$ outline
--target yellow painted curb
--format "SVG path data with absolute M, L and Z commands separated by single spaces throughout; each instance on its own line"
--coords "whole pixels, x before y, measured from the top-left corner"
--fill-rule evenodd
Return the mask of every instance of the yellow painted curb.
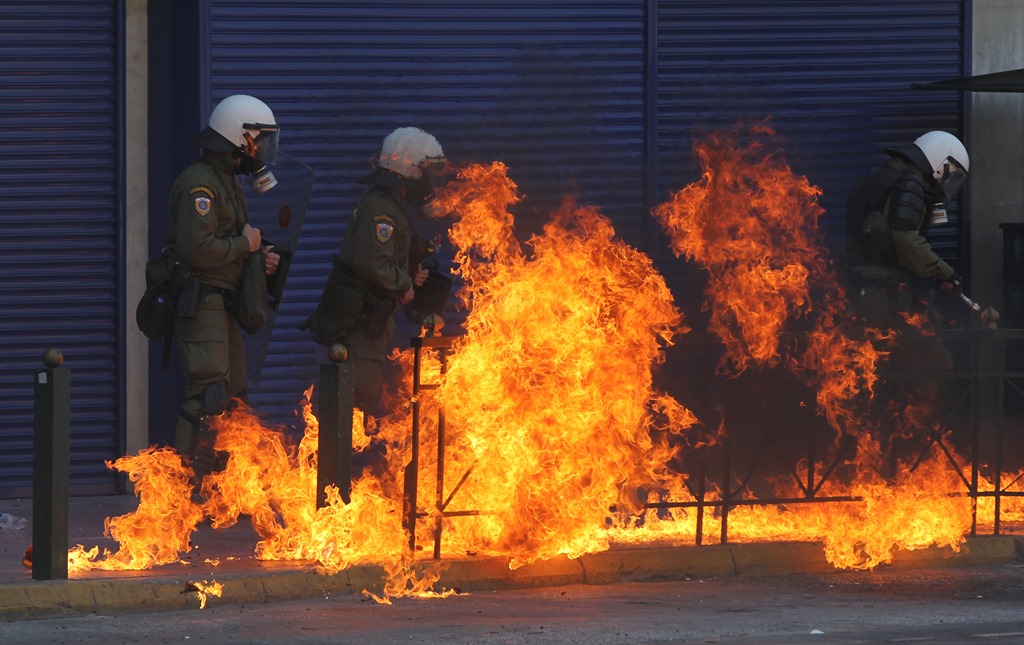
M 618 548 L 573 559 L 563 556 L 510 570 L 508 558 L 470 558 L 418 561 L 415 566 L 422 572 L 440 572 L 440 577 L 432 588 L 436 591 L 456 589 L 467 592 L 500 589 L 608 583 L 696 577 L 753 576 L 832 571 L 820 543 L 752 543 L 746 544 L 646 548 Z M 144 572 L 107 573 L 102 578 L 64 581 L 22 581 L 0 586 L 0 618 L 12 619 L 92 613 L 199 609 L 201 596 L 189 586 L 190 579 L 184 576 L 148 575 Z M 226 572 L 213 577 L 223 585 L 222 596 L 208 596 L 207 607 L 233 603 L 258 603 L 336 595 L 360 595 L 364 589 L 381 595 L 386 572 L 380 565 L 359 565 L 331 574 L 309 569 L 307 562 L 301 568 Z M 968 537 L 958 554 L 948 547 L 898 552 L 892 566 L 917 567 L 985 565 L 1019 560 L 1024 550 L 1021 538 L 1002 536 Z

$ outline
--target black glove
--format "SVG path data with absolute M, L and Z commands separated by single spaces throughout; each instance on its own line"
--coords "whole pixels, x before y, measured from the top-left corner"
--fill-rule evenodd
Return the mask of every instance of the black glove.
M 944 290 L 953 292 L 955 294 L 959 294 L 961 289 L 961 277 L 958 273 L 954 272 L 949 278 L 942 280 L 938 283 L 940 288 Z

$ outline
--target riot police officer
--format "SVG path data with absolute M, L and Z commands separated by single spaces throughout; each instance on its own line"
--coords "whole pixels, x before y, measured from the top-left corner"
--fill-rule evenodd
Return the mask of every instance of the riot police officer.
M 269 167 L 276 159 L 279 131 L 272 111 L 263 101 L 248 95 L 232 95 L 220 102 L 210 114 L 208 126 L 188 143 L 202 148 L 201 158 L 184 169 L 171 188 L 168 204 L 167 248 L 178 255 L 191 272 L 191 284 L 178 297 L 176 324 L 179 354 L 186 382 L 174 442 L 178 452 L 198 461 L 207 417 L 225 412 L 231 399 L 245 397 L 246 371 L 242 334 L 234 312 L 246 257 L 262 248 L 261 232 L 249 224 L 245 195 L 236 175 L 250 176 L 252 188 L 261 194 L 278 183 Z M 280 257 L 264 247 L 267 275 L 273 275 Z M 214 466 L 210 463 L 195 463 L 198 476 Z M 212 446 L 207 446 L 207 456 L 212 454 Z
M 949 264 L 938 257 L 927 239 L 928 228 L 946 212 L 935 207 L 952 199 L 959 191 L 969 172 L 969 157 L 963 144 L 954 135 L 941 131 L 931 131 L 919 137 L 912 143 L 887 150 L 890 161 L 857 183 L 849 192 L 847 206 L 845 264 L 853 284 L 874 286 L 885 285 L 900 289 L 911 299 L 933 286 L 932 281 L 947 289 L 959 288 L 960 277 Z
M 441 180 L 447 162 L 440 144 L 430 133 L 416 127 L 399 127 L 384 138 L 374 161 L 374 170 L 361 182 L 370 186 L 351 214 L 332 278 L 340 295 L 328 315 L 338 327 L 339 335 L 332 342 L 342 342 L 348 347 L 354 368 L 356 406 L 374 416 L 384 412 L 378 409 L 387 356 L 396 325 L 395 314 L 400 306 L 412 301 L 416 288 L 423 285 L 429 273 L 419 264 L 410 267 L 410 256 L 413 234 L 410 218 L 421 214 Z M 319 317 L 311 319 L 313 337 L 319 340 Z M 323 305 L 317 314 L 325 314 Z
M 886 368 L 892 373 L 918 375 L 898 382 L 893 404 L 906 406 L 909 401 L 935 406 L 941 398 L 941 378 L 927 378 L 924 374 L 940 374 L 951 369 L 951 356 L 943 341 L 933 332 L 942 322 L 934 298 L 936 287 L 959 295 L 961 278 L 951 266 L 937 255 L 927 238 L 930 226 L 944 222 L 945 209 L 941 207 L 958 193 L 968 175 L 970 161 L 965 147 L 957 137 L 944 131 L 931 131 L 920 136 L 912 143 L 888 149 L 889 161 L 854 185 L 848 195 L 846 217 L 846 238 L 843 266 L 852 311 L 866 327 L 898 331 L 897 343 L 890 350 Z M 887 418 L 892 416 L 892 410 L 881 413 Z

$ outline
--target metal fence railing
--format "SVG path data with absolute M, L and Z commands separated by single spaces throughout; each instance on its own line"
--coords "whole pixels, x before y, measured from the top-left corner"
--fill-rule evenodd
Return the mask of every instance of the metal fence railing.
M 857 432 L 830 427 L 816 409 L 812 392 L 783 371 L 736 377 L 716 374 L 716 338 L 707 334 L 688 334 L 680 351 L 690 359 L 688 374 L 674 379 L 669 390 L 709 428 L 726 427 L 728 431 L 686 451 L 677 468 L 691 498 L 647 503 L 649 509 L 694 508 L 697 545 L 703 544 L 705 511 L 711 511 L 720 525 L 719 543 L 729 542 L 729 512 L 741 506 L 862 502 L 858 495 L 835 493 L 858 466 L 859 453 Z M 961 485 L 947 494 L 972 498 L 972 536 L 990 527 L 993 534 L 1001 533 L 1003 505 L 1008 499 L 1024 497 L 1024 380 L 1024 330 L 971 330 L 942 331 L 938 336 L 948 349 L 953 365 L 949 371 L 885 372 L 876 386 L 869 420 L 886 453 L 877 458 L 876 473 L 882 481 L 895 481 L 901 472 L 914 471 L 929 454 L 946 462 Z M 417 522 L 431 521 L 434 558 L 441 558 L 442 522 L 446 518 L 481 514 L 472 510 L 450 511 L 451 503 L 472 471 L 461 473 L 455 483 L 446 489 L 444 411 L 437 412 L 436 486 L 430 495 L 418 490 L 424 410 L 423 397 L 438 385 L 423 382 L 423 352 L 437 352 L 442 378 L 454 337 L 414 338 L 411 460 L 406 470 L 404 523 L 412 549 L 416 547 Z M 897 422 L 910 414 L 900 408 L 904 391 L 926 383 L 938 392 L 929 422 L 909 432 Z M 992 498 L 992 516 L 979 522 L 978 500 Z M 778 494 L 777 483 L 781 477 L 791 482 L 785 494 Z

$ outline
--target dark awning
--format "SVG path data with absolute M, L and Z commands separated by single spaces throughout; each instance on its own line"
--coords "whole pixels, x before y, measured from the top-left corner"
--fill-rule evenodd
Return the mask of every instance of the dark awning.
M 980 92 L 1024 92 L 1024 69 L 1013 70 L 944 80 L 927 83 L 911 83 L 911 89 L 958 90 Z

